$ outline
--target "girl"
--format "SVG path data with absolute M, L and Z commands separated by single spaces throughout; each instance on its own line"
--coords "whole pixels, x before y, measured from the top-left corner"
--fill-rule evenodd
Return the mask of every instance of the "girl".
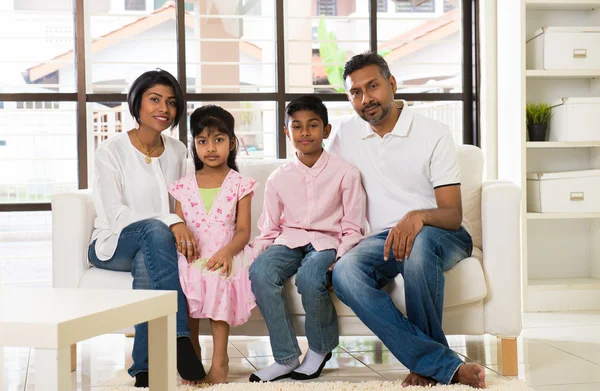
M 196 172 L 185 176 L 171 185 L 168 190 L 176 200 L 176 213 L 185 221 L 195 238 L 194 243 L 178 242 L 180 280 L 183 291 L 187 297 L 191 318 L 210 318 L 214 349 L 211 368 L 205 382 L 222 383 L 226 381 L 228 372 L 228 361 L 227 350 L 229 327 L 246 323 L 255 304 L 248 275 L 248 269 L 255 256 L 252 249 L 246 246 L 249 242 L 251 229 L 251 197 L 258 182 L 239 174 L 235 161 L 237 152 L 237 139 L 234 133 L 234 117 L 220 106 L 208 105 L 196 109 L 190 119 L 190 123 L 194 146 L 192 150 Z
M 100 144 L 95 154 L 95 171 L 93 191 L 93 199 L 97 215 L 94 224 L 95 228 L 88 251 L 89 262 L 96 268 L 130 273 L 133 277 L 133 289 L 178 290 L 177 335 L 177 365 L 179 373 L 184 380 L 195 381 L 204 378 L 205 372 L 190 340 L 187 303 L 179 283 L 176 241 L 193 241 L 193 235 L 175 211 L 175 201 L 168 198 L 167 185 L 185 173 L 186 146 L 177 140 L 164 136 L 162 132 L 177 125 L 185 110 L 184 96 L 177 81 L 170 73 L 163 70 L 147 71 L 135 80 L 130 89 L 127 100 L 130 112 L 137 124 L 135 128 L 115 136 Z M 135 325 L 135 336 L 132 354 L 133 363 L 128 374 L 136 378 L 135 387 L 148 387 L 148 330 L 147 323 Z

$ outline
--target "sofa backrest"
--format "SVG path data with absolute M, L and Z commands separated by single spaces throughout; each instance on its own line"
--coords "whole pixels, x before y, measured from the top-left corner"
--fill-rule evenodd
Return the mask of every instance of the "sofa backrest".
M 467 145 L 462 145 L 457 148 L 459 160 L 461 168 L 461 188 L 463 207 L 463 214 L 470 223 L 474 246 L 481 248 L 482 235 L 481 232 L 481 191 L 483 171 L 483 155 L 480 149 L 476 147 Z M 257 223 L 262 211 L 263 200 L 265 183 L 271 173 L 279 166 L 288 161 L 283 159 L 263 160 L 239 159 L 238 164 L 241 174 L 253 178 L 259 182 L 252 201 L 252 230 L 251 237 L 256 237 L 259 233 Z M 193 171 L 193 164 L 191 160 L 188 160 L 188 172 Z

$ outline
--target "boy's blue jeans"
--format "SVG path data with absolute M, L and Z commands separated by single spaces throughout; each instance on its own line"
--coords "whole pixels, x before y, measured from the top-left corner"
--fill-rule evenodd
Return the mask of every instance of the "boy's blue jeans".
M 119 237 L 117 248 L 112 258 L 106 261 L 102 261 L 97 258 L 95 250 L 95 241 L 89 246 L 88 253 L 89 262 L 97 268 L 123 272 L 130 272 L 133 277 L 133 289 L 166 290 L 173 290 L 178 292 L 178 311 L 176 315 L 176 323 L 177 337 L 190 337 L 190 332 L 188 326 L 188 309 L 186 299 L 181 289 L 179 280 L 177 252 L 174 235 L 166 224 L 156 219 L 148 219 L 131 224 L 123 229 Z M 132 377 L 141 372 L 148 372 L 148 327 L 147 323 L 135 325 L 135 336 L 132 354 L 133 364 L 128 371 Z
M 296 273 L 296 285 L 301 296 L 305 314 L 305 330 L 310 349 L 318 353 L 329 353 L 339 344 L 339 338 L 337 316 L 328 288 L 327 273 L 330 266 L 335 262 L 336 251 L 332 249 L 317 252 L 312 244 L 292 249 L 282 245 L 273 245 L 258 256 L 249 269 L 252 290 L 267 326 L 274 358 L 277 363 L 283 364 L 291 362 L 300 357 L 301 353 L 286 303 L 283 287 L 284 282 Z
M 386 262 L 383 258 L 385 240 L 389 234 L 387 230 L 366 238 L 341 258 L 335 265 L 332 279 L 335 292 L 339 299 L 351 308 L 366 326 L 390 349 L 391 353 L 411 371 L 444 384 L 449 384 L 458 368 L 463 363 L 448 346 L 442 327 L 442 319 L 444 284 L 443 272 L 450 269 L 463 259 L 472 254 L 472 238 L 462 227 L 456 231 L 450 231 L 426 225 L 416 237 L 412 250 L 407 260 L 398 263 L 391 255 Z M 403 274 L 405 291 L 407 318 L 398 310 L 387 293 L 381 289 L 394 280 L 399 273 Z

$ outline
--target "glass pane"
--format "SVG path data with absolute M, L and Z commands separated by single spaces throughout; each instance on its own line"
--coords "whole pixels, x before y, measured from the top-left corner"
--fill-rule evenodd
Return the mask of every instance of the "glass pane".
M 330 11 L 324 12 L 324 7 L 331 2 L 303 1 L 285 0 L 286 66 L 286 92 L 295 93 L 327 92 L 344 92 L 342 78 L 344 63 L 354 55 L 369 50 L 369 44 L 368 1 L 338 0 Z
M 52 254 L 51 233 L 51 212 L 0 212 L 0 286 L 52 286 L 52 265 L 51 258 Z
M 161 68 L 177 77 L 176 9 L 175 2 L 166 2 L 163 7 L 156 10 L 146 10 L 146 0 L 142 1 L 145 10 L 132 12 L 124 7 L 128 5 L 135 6 L 135 2 L 114 1 L 110 2 L 111 7 L 99 8 L 99 1 L 85 0 L 85 10 L 89 27 L 86 31 L 86 52 L 88 93 L 126 93 L 131 83 L 141 74 L 146 71 Z
M 383 55 L 398 83 L 398 93 L 437 93 L 462 91 L 462 29 L 460 1 L 433 0 L 419 1 L 408 0 L 403 2 L 394 1 L 395 7 L 388 7 L 387 12 L 378 12 L 378 52 Z
M 12 8 L 12 0 L 2 0 L 0 6 L 0 42 L 4 55 L 0 56 L 0 93 L 15 92 L 35 93 L 40 92 L 75 92 L 75 74 L 73 50 L 74 46 L 74 32 L 73 1 L 65 0 L 48 2 L 16 0 Z
M 459 145 L 463 144 L 463 101 L 435 101 L 433 102 L 409 102 L 409 105 L 417 112 L 425 116 L 443 123 L 449 126 L 453 135 L 455 144 Z
M 121 133 L 135 128 L 136 122 L 130 114 L 128 106 L 126 102 L 98 102 L 96 103 L 88 103 L 87 109 L 88 149 L 88 171 L 89 187 L 93 185 L 94 161 L 95 151 L 101 143 L 109 138 Z M 178 127 L 166 129 L 163 134 L 171 137 L 178 138 L 179 132 Z
M 0 203 L 22 203 L 49 202 L 52 196 L 57 193 L 76 190 L 78 186 L 77 171 L 76 106 L 75 102 L 26 102 L 18 108 L 17 102 L 4 102 L 0 111 L 0 174 Z
M 186 5 L 193 4 L 193 10 L 186 13 L 186 55 L 188 92 L 200 93 L 231 92 L 275 92 L 276 63 L 275 42 L 274 0 L 249 1 L 245 0 L 221 0 L 219 1 L 186 1 Z
M 276 156 L 277 145 L 276 144 L 276 106 L 275 102 L 188 102 L 188 126 L 189 124 L 189 117 L 195 109 L 205 104 L 213 104 L 218 105 L 229 111 L 235 117 L 235 133 L 239 140 L 240 144 L 238 151 L 237 159 L 274 159 Z M 188 144 L 191 145 L 191 136 Z

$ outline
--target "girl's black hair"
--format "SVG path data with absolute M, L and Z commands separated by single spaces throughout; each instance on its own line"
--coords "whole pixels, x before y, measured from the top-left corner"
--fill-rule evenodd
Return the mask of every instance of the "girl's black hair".
M 198 156 L 195 146 L 195 138 L 199 135 L 206 129 L 209 135 L 214 131 L 219 131 L 227 135 L 231 141 L 235 141 L 234 149 L 230 151 L 227 161 L 227 165 L 232 169 L 239 172 L 238 167 L 236 163 L 236 159 L 238 147 L 238 140 L 234 132 L 235 122 L 234 118 L 228 111 L 217 105 L 206 105 L 196 109 L 191 115 L 190 120 L 190 124 L 192 139 L 192 154 L 194 161 L 195 168 L 197 171 L 202 169 L 204 165 Z
M 148 71 L 139 76 L 132 84 L 128 92 L 127 101 L 130 113 L 135 120 L 139 123 L 140 120 L 139 115 L 143 94 L 149 89 L 156 85 L 163 85 L 172 88 L 174 92 L 176 101 L 176 115 L 170 128 L 175 128 L 178 124 L 185 111 L 186 106 L 184 96 L 178 81 L 168 72 L 161 69 L 151 71 Z

